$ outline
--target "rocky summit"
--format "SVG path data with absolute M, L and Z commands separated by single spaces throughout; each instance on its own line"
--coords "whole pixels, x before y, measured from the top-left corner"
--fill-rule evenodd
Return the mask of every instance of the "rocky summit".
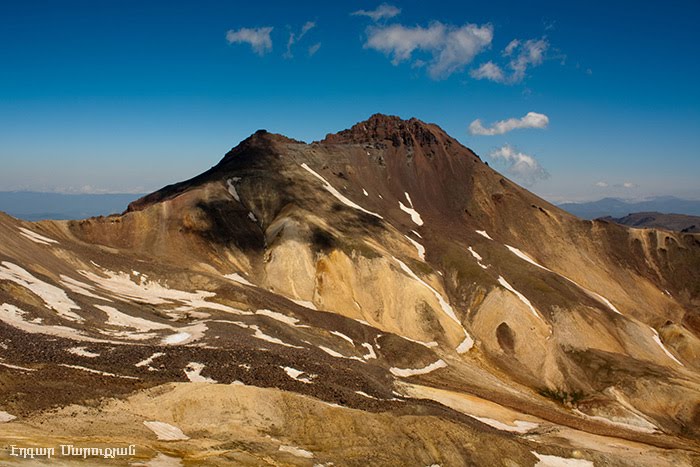
M 309 144 L 260 130 L 242 142 L 209 171 L 132 202 L 123 214 L 76 221 L 23 222 L 0 214 L 0 440 L 2 465 L 28 465 L 10 446 L 137 446 L 123 465 L 468 466 L 700 466 L 700 234 L 630 228 L 609 222 L 581 220 L 546 202 L 504 177 L 433 123 L 376 115 L 348 129 Z M 83 461 L 63 456 L 62 463 Z

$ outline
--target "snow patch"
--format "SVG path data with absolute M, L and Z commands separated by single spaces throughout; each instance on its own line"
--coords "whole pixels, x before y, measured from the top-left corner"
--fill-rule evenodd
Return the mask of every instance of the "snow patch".
M 180 332 L 163 338 L 161 342 L 166 345 L 174 345 L 183 343 L 189 340 L 193 336 L 186 332 Z
M 668 349 L 663 343 L 661 340 L 659 335 L 656 329 L 650 327 L 651 332 L 652 330 L 653 335 L 652 337 L 659 347 L 663 350 L 666 355 L 679 365 L 684 366 Z
M 543 266 L 538 263 L 528 255 L 516 248 L 506 244 L 506 248 L 510 250 L 514 254 L 525 261 L 537 267 L 551 272 L 549 269 Z
M 71 347 L 73 348 L 68 348 L 66 351 L 72 354 L 88 358 L 95 358 L 100 356 L 100 354 L 91 352 L 85 349 L 87 348 L 84 347 Z
M 202 337 L 207 329 L 207 325 L 203 322 L 196 323 L 189 326 L 179 328 L 169 325 L 131 316 L 123 313 L 112 307 L 96 305 L 95 307 L 104 312 L 108 315 L 108 319 L 107 324 L 111 325 L 135 330 L 135 332 L 127 331 L 99 331 L 111 336 L 121 337 L 133 340 L 142 340 L 157 337 L 150 331 L 163 330 L 167 330 L 176 331 L 176 334 L 165 337 L 161 342 L 168 345 L 182 344 Z
M 478 264 L 481 268 L 486 269 L 489 267 L 485 265 L 481 262 L 483 259 L 478 253 L 474 251 L 472 247 L 470 247 L 472 246 L 468 247 L 468 250 L 477 261 Z
M 312 384 L 312 379 L 317 375 L 308 375 L 308 377 L 301 377 L 305 372 L 295 369 L 291 367 L 281 367 L 286 373 L 289 377 L 295 380 L 308 384 Z
M 535 451 L 530 452 L 537 457 L 539 461 L 534 467 L 594 467 L 594 463 L 588 460 L 571 458 L 567 458 L 551 455 L 540 454 Z
M 281 445 L 279 448 L 279 451 L 288 453 L 293 455 L 297 457 L 308 458 L 313 458 L 314 454 L 311 452 L 297 447 L 285 445 Z
M 38 370 L 30 368 L 5 363 L 0 361 L 0 366 L 6 367 L 6 368 L 18 370 L 22 371 L 33 372 Z
M 480 255 L 473 250 L 471 246 L 467 248 L 469 249 L 468 250 L 477 261 L 482 261 L 483 259 Z
M 187 440 L 191 439 L 183 433 L 179 428 L 164 422 L 156 421 L 144 421 L 143 424 L 156 434 L 158 440 L 171 441 Z
M 410 369 L 390 368 L 390 372 L 396 376 L 401 377 L 408 377 L 418 375 L 426 374 L 441 368 L 447 367 L 447 364 L 444 360 L 440 359 L 435 362 L 423 368 L 415 369 Z
M 299 300 L 293 299 L 289 299 L 293 302 L 300 306 L 314 310 L 317 310 L 317 307 L 310 301 Z
M 229 179 L 226 181 L 228 190 L 235 200 L 240 203 L 241 201 L 240 197 L 236 189 L 234 184 L 235 182 L 240 180 L 241 179 L 237 177 L 235 178 Z
M 84 276 L 104 290 L 113 294 L 118 298 L 128 301 L 135 301 L 155 305 L 172 304 L 179 303 L 183 305 L 173 311 L 189 311 L 200 308 L 220 311 L 228 313 L 240 314 L 240 311 L 225 305 L 204 300 L 216 296 L 214 292 L 202 291 L 190 292 L 167 288 L 156 281 L 149 281 L 142 275 L 139 283 L 132 281 L 131 276 L 127 273 L 105 270 L 101 271 L 108 277 L 103 277 L 87 271 L 78 271 Z
M 5 280 L 10 281 L 29 290 L 43 300 L 47 308 L 55 310 L 62 318 L 72 321 L 82 322 L 83 318 L 70 310 L 80 310 L 80 307 L 67 296 L 64 290 L 42 281 L 24 269 L 10 262 L 3 261 L 0 266 L 0 280 Z
M 421 260 L 425 261 L 425 251 L 426 251 L 423 245 L 422 245 L 418 242 L 407 236 L 404 237 L 409 240 L 413 245 L 416 249 Z
M 252 336 L 255 338 L 266 341 L 272 343 L 292 348 L 303 349 L 303 347 L 298 346 L 287 343 L 277 338 L 267 335 L 261 331 L 257 325 L 252 325 L 249 327 L 255 331 L 255 334 Z
M 298 319 L 270 310 L 266 309 L 256 310 L 255 314 L 258 315 L 266 316 L 270 318 L 288 325 L 292 326 L 296 326 L 299 321 Z
M 465 331 L 465 337 L 464 339 L 459 345 L 456 349 L 457 353 L 461 354 L 465 353 L 470 350 L 473 346 L 474 345 L 474 341 L 472 337 Z
M 429 342 L 425 342 L 414 339 L 404 336 L 400 336 L 401 338 L 421 345 L 427 348 L 433 348 L 438 347 L 438 343 L 434 341 Z
M 225 278 L 244 285 L 250 286 L 254 286 L 254 285 L 238 273 L 234 273 L 232 274 L 224 275 Z
M 504 431 L 518 433 L 526 433 L 540 426 L 536 423 L 518 420 L 514 421 L 512 425 L 504 423 L 500 421 L 486 417 L 481 417 L 473 415 L 468 415 L 471 417 L 481 422 L 499 430 Z
M 257 222 L 258 220 L 254 214 L 253 212 L 249 212 L 248 215 L 249 219 L 254 222 Z
M 364 189 L 363 188 L 363 192 L 364 196 L 369 196 L 368 192 Z
M 96 289 L 90 285 L 74 279 L 68 276 L 64 275 L 60 275 L 60 280 L 61 284 L 74 293 L 88 297 L 98 299 L 103 301 L 112 302 L 112 300 L 99 296 L 91 292 L 91 291 Z
M 48 325 L 43 325 L 28 321 L 24 319 L 25 312 L 12 304 L 3 303 L 0 307 L 0 321 L 28 333 L 49 335 L 81 341 L 94 342 L 111 342 L 103 340 L 91 338 L 83 335 L 77 330 L 66 326 Z
M 366 360 L 373 359 L 377 359 L 377 356 L 371 344 L 367 343 L 362 343 L 361 345 L 367 349 L 368 353 L 362 357 L 362 358 Z
M 160 352 L 156 352 L 149 357 L 135 364 L 136 367 L 140 367 L 149 366 L 155 359 L 165 355 L 165 353 Z
M 44 236 L 25 228 L 20 227 L 19 229 L 21 235 L 36 243 L 45 245 L 58 244 L 59 242 L 50 238 Z
M 486 231 L 482 230 L 476 230 L 475 232 L 480 235 L 490 240 L 493 240 Z
M 324 188 L 329 192 L 337 199 L 342 203 L 350 207 L 361 211 L 376 217 L 383 219 L 381 215 L 367 210 L 350 200 L 339 192 L 319 174 L 309 167 L 306 163 L 302 163 L 301 166 L 315 177 L 322 181 Z
M 321 350 L 330 355 L 336 358 L 341 358 L 355 360 L 365 363 L 363 359 L 354 356 L 348 357 L 337 352 L 331 349 L 324 346 L 318 346 L 320 350 Z
M 626 409 L 633 413 L 645 428 L 649 428 L 655 431 L 660 431 L 647 417 L 645 414 L 636 409 L 625 396 L 621 391 L 614 387 L 608 387 L 605 391 L 614 397 L 616 401 Z
M 456 322 L 461 325 L 460 321 L 456 316 L 453 309 L 450 305 L 442 296 L 439 292 L 438 292 L 431 286 L 421 279 L 404 263 L 398 259 L 394 257 L 392 257 L 399 265 L 402 270 L 412 278 L 420 283 L 434 294 L 440 305 L 443 311 L 452 319 Z
M 205 367 L 205 365 L 197 362 L 190 362 L 184 370 L 187 377 L 191 382 L 212 383 L 217 383 L 217 381 L 213 379 L 206 377 L 201 376 L 201 372 Z
M 147 332 L 155 330 L 174 329 L 171 325 L 156 322 L 132 316 L 124 313 L 111 306 L 99 305 L 95 305 L 95 308 L 103 312 L 107 315 L 108 319 L 105 324 L 118 327 L 125 327 L 135 329 L 139 332 Z
M 330 333 L 345 340 L 354 346 L 355 344 L 353 340 L 351 338 L 344 334 L 340 332 L 336 331 L 330 331 Z
M 411 207 L 406 206 L 400 201 L 399 200 L 399 205 L 400 209 L 410 215 L 412 221 L 419 226 L 422 226 L 424 223 L 420 215 L 416 210 Z
M 363 391 L 355 391 L 355 393 L 362 396 L 367 398 L 376 400 L 380 400 L 379 398 L 372 396 L 368 394 Z
M 500 275 L 498 279 L 499 284 L 517 296 L 531 311 L 534 316 L 539 319 L 542 319 L 538 312 L 527 298 L 522 294 L 516 290 Z
M 0 423 L 6 423 L 11 421 L 18 418 L 6 412 L 2 411 L 0 411 Z
M 592 294 L 611 309 L 613 311 L 618 314 L 622 315 L 622 313 L 606 298 L 594 292 L 590 291 L 588 291 Z M 588 290 L 586 289 L 584 288 L 584 290 Z
M 646 420 L 638 416 L 633 420 L 638 424 L 632 424 L 630 418 L 624 419 L 606 418 L 606 417 L 594 415 L 589 415 L 577 409 L 573 409 L 575 413 L 580 416 L 587 419 L 599 421 L 606 424 L 624 428 L 630 430 L 647 433 L 654 433 L 659 431 L 656 426 L 650 423 Z
M 512 253 L 524 260 L 540 268 L 558 275 L 575 285 L 591 296 L 595 298 L 616 313 L 622 315 L 622 313 L 606 298 L 588 289 L 571 279 L 561 274 L 555 272 L 550 269 L 543 266 L 533 260 L 530 256 L 518 249 L 509 245 L 505 245 Z
M 138 380 L 139 378 L 131 376 L 120 375 L 108 372 L 106 372 L 85 367 L 76 365 L 62 364 L 58 365 L 64 367 L 78 370 L 100 375 L 125 379 Z

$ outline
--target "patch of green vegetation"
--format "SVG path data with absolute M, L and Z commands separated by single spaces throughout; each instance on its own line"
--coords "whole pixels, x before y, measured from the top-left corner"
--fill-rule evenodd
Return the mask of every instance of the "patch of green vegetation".
M 411 258 L 406 260 L 407 263 L 410 269 L 416 273 L 420 273 L 421 276 L 430 275 L 434 272 L 432 267 L 428 263 L 421 261 L 415 260 Z
M 575 405 L 579 402 L 584 399 L 585 395 L 582 391 L 576 390 L 572 392 L 568 392 L 563 390 L 558 389 L 552 390 L 546 388 L 540 390 L 539 393 L 542 396 L 553 400 L 558 402 L 564 405 Z
M 350 242 L 349 247 L 353 251 L 368 259 L 373 259 L 380 258 L 382 255 L 375 250 L 364 242 Z
M 336 240 L 332 234 L 318 227 L 314 227 L 312 231 L 312 235 L 311 239 L 312 243 L 316 250 L 324 252 L 328 252 L 335 248 L 336 244 L 337 244 Z
M 552 294 L 557 292 L 550 286 L 550 285 L 543 281 L 533 281 L 532 283 L 532 287 L 537 293 L 542 294 Z
M 322 252 L 327 253 L 335 249 L 341 250 L 351 258 L 354 254 L 358 254 L 364 257 L 372 259 L 382 256 L 368 245 L 360 240 L 352 240 L 347 237 L 337 237 L 325 230 L 316 227 L 312 230 L 311 239 L 312 243 L 315 249 Z
M 359 254 L 359 255 L 369 259 L 381 258 L 381 254 L 376 251 L 370 246 L 363 241 L 353 240 L 346 238 L 336 238 L 336 247 L 350 257 Z
M 442 258 L 442 262 L 447 270 L 455 270 L 457 273 L 457 279 L 459 283 L 468 282 L 477 276 L 483 276 L 483 270 L 476 262 L 473 258 L 467 256 L 469 253 L 457 246 L 450 243 L 446 248 Z

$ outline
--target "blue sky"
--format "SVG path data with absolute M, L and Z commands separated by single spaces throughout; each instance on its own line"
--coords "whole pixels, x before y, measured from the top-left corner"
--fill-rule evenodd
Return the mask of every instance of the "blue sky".
M 145 192 L 195 175 L 215 164 L 225 152 L 260 127 L 306 141 L 316 140 L 380 112 L 437 123 L 492 165 L 551 201 L 598 199 L 605 196 L 635 198 L 661 194 L 700 198 L 700 91 L 697 84 L 700 68 L 699 4 L 693 1 L 645 2 L 528 2 L 494 1 L 486 2 L 387 2 L 327 2 L 139 1 L 2 2 L 0 3 L 0 189 L 75 192 Z M 480 118 L 483 133 L 506 131 L 495 135 L 473 134 L 467 129 Z

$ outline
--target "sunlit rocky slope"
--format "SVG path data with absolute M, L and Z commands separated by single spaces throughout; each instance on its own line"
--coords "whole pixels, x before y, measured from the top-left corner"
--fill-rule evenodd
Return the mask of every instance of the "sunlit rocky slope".
M 700 236 L 581 220 L 553 206 L 503 177 L 435 125 L 376 114 L 366 121 L 311 145 L 260 130 L 229 152 L 214 168 L 188 181 L 168 186 L 131 204 L 123 215 L 79 221 L 28 223 L 0 215 L 0 441 L 4 444 L 137 444 L 137 456 L 128 462 L 156 465 L 556 465 L 700 466 Z M 1 462 L 21 464 L 5 450 Z

